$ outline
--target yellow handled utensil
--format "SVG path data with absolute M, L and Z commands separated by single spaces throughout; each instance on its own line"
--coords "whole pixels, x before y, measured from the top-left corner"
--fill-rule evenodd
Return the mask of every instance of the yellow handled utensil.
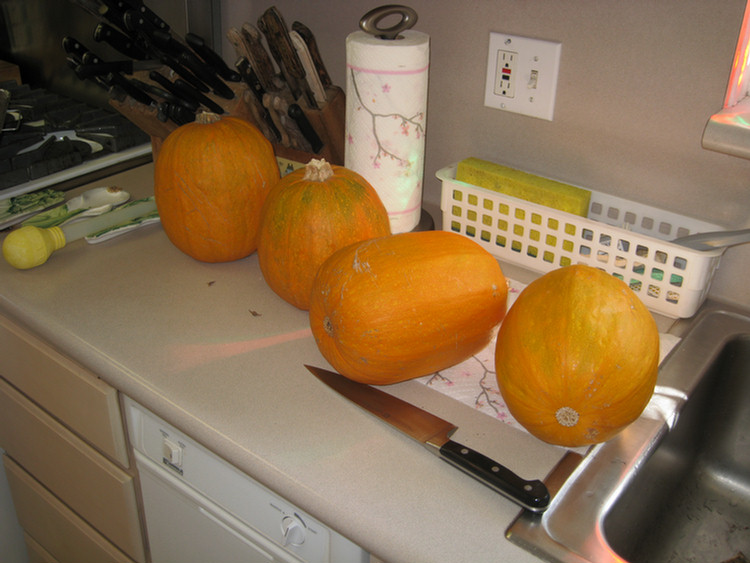
M 107 228 L 144 216 L 156 210 L 156 206 L 153 196 L 129 203 L 96 217 L 78 222 L 49 228 L 40 228 L 32 226 L 24 226 L 8 234 L 3 243 L 2 249 L 5 260 L 12 266 L 18 269 L 29 269 L 43 264 L 57 250 L 74 241 Z

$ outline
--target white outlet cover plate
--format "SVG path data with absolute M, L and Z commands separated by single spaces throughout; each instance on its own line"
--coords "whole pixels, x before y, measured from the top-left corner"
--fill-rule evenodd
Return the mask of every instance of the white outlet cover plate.
M 552 121 L 553 117 L 562 44 L 558 42 L 528 38 L 501 33 L 490 32 L 484 106 Z M 516 54 L 514 64 L 515 85 L 512 98 L 495 92 L 496 76 L 499 71 L 497 62 L 503 51 Z M 534 70 L 536 78 L 534 82 Z

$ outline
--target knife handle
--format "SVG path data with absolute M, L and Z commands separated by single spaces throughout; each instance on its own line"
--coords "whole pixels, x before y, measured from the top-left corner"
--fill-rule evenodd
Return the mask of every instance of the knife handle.
M 327 88 L 333 85 L 333 83 L 323 61 L 322 57 L 320 53 L 314 36 L 309 28 L 299 21 L 295 21 L 292 25 L 292 30 L 297 32 L 307 46 L 312 59 L 324 88 Z
M 217 73 L 226 80 L 233 82 L 240 82 L 241 80 L 239 73 L 229 68 L 225 61 L 214 51 L 211 49 L 201 37 L 194 33 L 188 32 L 185 37 L 187 43 L 205 63 L 214 67 Z
M 319 153 L 324 144 L 311 124 L 303 110 L 298 104 L 294 103 L 289 105 L 287 111 L 287 115 L 295 121 L 306 140 L 309 142 L 313 153 Z
M 94 40 L 98 42 L 105 42 L 124 55 L 139 60 L 146 60 L 148 54 L 137 45 L 132 39 L 106 23 L 98 24 L 93 33 Z
M 449 440 L 439 448 L 441 458 L 471 476 L 481 481 L 512 501 L 533 512 L 542 512 L 548 507 L 550 500 L 550 495 L 544 483 L 538 480 L 526 481 L 512 471 L 480 453 L 452 440 Z

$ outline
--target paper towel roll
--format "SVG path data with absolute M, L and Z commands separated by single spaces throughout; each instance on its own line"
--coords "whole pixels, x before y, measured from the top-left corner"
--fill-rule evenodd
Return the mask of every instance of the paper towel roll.
M 347 71 L 347 92 L 345 166 L 357 172 L 370 182 L 380 196 L 389 214 L 393 234 L 413 230 L 420 220 L 423 182 L 429 59 L 429 35 L 413 30 L 405 30 L 398 39 L 388 40 L 360 31 L 352 33 L 346 39 Z

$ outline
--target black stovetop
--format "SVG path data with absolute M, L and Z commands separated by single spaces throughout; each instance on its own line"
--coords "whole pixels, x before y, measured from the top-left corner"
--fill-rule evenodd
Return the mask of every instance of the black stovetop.
M 109 155 L 149 143 L 149 136 L 119 113 L 90 106 L 61 95 L 13 82 L 0 83 L 0 88 L 10 92 L 10 99 L 0 138 L 0 190 L 34 181 L 67 169 L 98 160 Z

